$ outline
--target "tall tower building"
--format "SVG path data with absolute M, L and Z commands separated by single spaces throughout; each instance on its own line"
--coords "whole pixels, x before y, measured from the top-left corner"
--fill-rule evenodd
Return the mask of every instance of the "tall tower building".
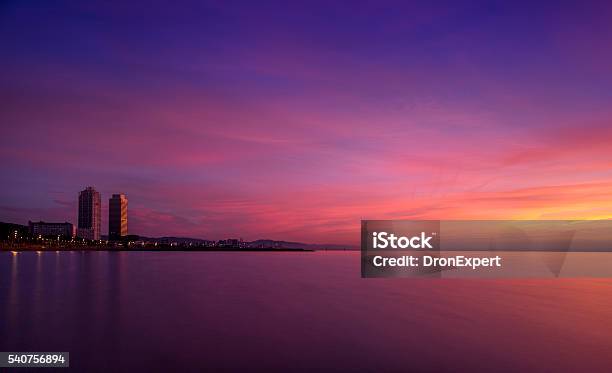
M 88 187 L 79 193 L 78 229 L 77 232 L 78 237 L 93 240 L 100 240 L 101 229 L 101 198 L 100 193 L 96 191 L 93 187 Z
M 128 232 L 127 221 L 127 208 L 128 200 L 124 194 L 113 194 L 109 201 L 109 240 L 120 240 L 122 236 L 127 236 Z

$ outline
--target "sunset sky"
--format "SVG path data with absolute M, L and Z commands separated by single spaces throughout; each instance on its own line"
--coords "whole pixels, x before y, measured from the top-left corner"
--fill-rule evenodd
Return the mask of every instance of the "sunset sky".
M 305 2 L 225 1 L 184 3 L 155 1 L 142 5 L 89 1 L 57 2 L 5 1 L 0 4 L 0 115 L 1 131 L 0 221 L 25 224 L 29 220 L 76 222 L 78 191 L 91 184 L 103 194 L 103 231 L 106 235 L 108 198 L 114 193 L 125 193 L 129 200 L 129 233 L 151 236 L 171 235 L 215 239 L 241 237 L 247 240 L 262 238 L 307 242 L 357 244 L 361 219 L 458 218 L 506 219 L 612 218 L 612 4 L 533 2 L 396 2 Z

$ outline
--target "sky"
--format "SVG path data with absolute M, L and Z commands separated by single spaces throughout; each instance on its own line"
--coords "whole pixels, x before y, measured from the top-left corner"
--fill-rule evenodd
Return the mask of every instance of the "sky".
M 612 4 L 604 2 L 421 2 L 151 1 L 138 4 L 119 1 L 3 1 L 0 5 L 0 160 L 0 220 L 23 224 L 31 220 L 76 222 L 78 191 L 92 185 L 103 194 L 102 233 L 107 233 L 108 198 L 114 193 L 125 193 L 129 199 L 129 233 L 150 236 L 183 236 L 213 239 L 233 237 L 344 244 L 359 243 L 360 219 L 612 219 Z

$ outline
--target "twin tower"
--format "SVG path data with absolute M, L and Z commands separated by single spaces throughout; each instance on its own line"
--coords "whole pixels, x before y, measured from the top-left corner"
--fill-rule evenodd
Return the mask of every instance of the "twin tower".
M 79 193 L 78 222 L 77 236 L 89 240 L 100 240 L 101 236 L 101 194 L 92 187 L 88 187 Z M 109 201 L 109 221 L 108 240 L 119 240 L 128 234 L 127 221 L 127 206 L 128 200 L 124 194 L 113 194 Z

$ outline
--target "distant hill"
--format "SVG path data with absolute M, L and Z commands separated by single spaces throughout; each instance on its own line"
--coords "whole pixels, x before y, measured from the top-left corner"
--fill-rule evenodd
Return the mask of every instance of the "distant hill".
M 0 239 L 7 239 L 9 235 L 13 235 L 16 230 L 20 236 L 25 236 L 29 234 L 29 227 L 24 225 L 9 223 L 0 222 Z
M 175 242 L 179 244 L 203 244 L 211 241 L 209 240 L 201 239 L 185 237 L 176 237 L 172 236 L 156 237 L 146 237 L 140 236 L 139 240 L 151 242 L 166 243 Z
M 307 249 L 320 250 L 324 249 L 331 250 L 356 250 L 360 248 L 357 246 L 330 244 L 309 244 L 297 242 L 272 240 L 268 239 L 261 239 L 249 242 L 244 242 L 250 247 L 277 248 L 300 249 L 298 248 Z M 150 242 L 165 243 L 176 243 L 180 245 L 187 244 L 191 244 L 196 245 L 209 243 L 212 240 L 184 237 L 176 237 L 172 236 L 162 237 L 148 237 L 140 236 L 139 240 Z
M 283 241 L 261 239 L 249 243 L 254 246 L 271 247 L 296 248 L 313 249 L 322 250 L 320 249 L 335 250 L 355 250 L 359 248 L 355 246 L 346 245 L 330 244 L 309 244 L 297 242 Z

